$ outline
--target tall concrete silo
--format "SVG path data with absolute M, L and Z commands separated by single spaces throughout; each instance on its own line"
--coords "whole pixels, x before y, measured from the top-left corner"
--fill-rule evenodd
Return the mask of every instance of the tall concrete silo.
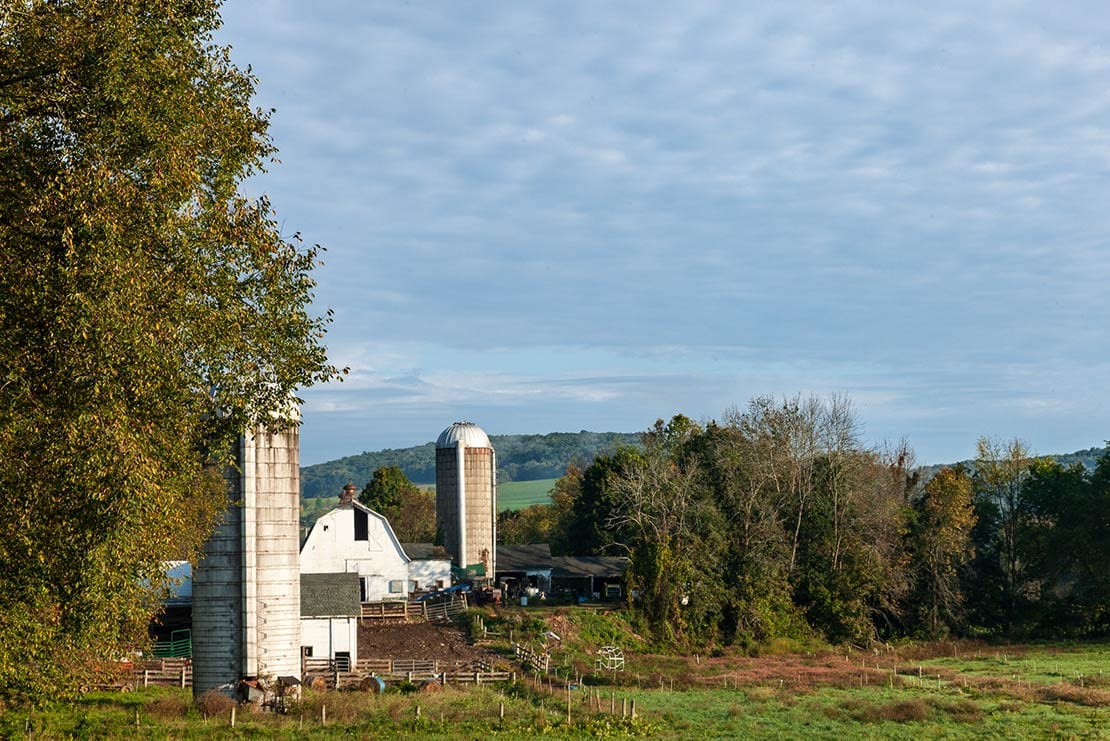
M 482 563 L 490 579 L 495 574 L 496 538 L 496 454 L 487 435 L 478 425 L 466 421 L 453 424 L 442 432 L 436 443 L 436 523 L 444 538 L 444 545 L 456 565 L 464 568 Z
M 229 472 L 229 503 L 222 523 L 205 544 L 204 555 L 193 574 L 193 687 L 195 696 L 213 688 L 234 689 L 242 679 L 274 680 L 284 676 L 300 677 L 299 482 L 299 430 L 295 424 L 278 433 L 262 428 L 239 438 L 237 456 L 239 471 Z

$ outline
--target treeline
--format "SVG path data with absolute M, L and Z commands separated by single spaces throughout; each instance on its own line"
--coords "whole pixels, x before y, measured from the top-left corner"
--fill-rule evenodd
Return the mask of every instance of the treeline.
M 1021 443 L 980 440 L 973 471 L 962 465 L 943 468 L 931 476 L 915 465 L 908 446 L 876 451 L 860 445 L 857 415 L 844 397 L 775 400 L 762 396 L 702 427 L 681 415 L 644 433 L 642 446 L 600 454 L 585 468 L 572 467 L 556 486 L 551 503 L 502 516 L 501 542 L 550 542 L 557 553 L 628 554 L 633 605 L 655 638 L 668 642 L 728 644 L 817 635 L 832 641 L 862 642 L 900 636 L 994 635 L 1016 637 L 1105 635 L 1110 625 L 1110 452 L 1104 450 L 1093 469 L 1031 457 Z
M 603 433 L 582 431 L 577 433 L 553 433 L 541 435 L 491 435 L 490 440 L 497 453 L 499 481 L 526 481 L 560 477 L 571 463 L 587 464 L 598 452 L 622 446 L 639 446 L 641 435 L 634 433 Z M 418 484 L 435 484 L 435 444 L 430 442 L 420 446 L 365 453 L 301 468 L 302 495 L 306 498 L 335 496 L 347 482 L 353 482 L 361 488 L 370 482 L 377 468 L 392 466 L 399 468 L 412 481 Z

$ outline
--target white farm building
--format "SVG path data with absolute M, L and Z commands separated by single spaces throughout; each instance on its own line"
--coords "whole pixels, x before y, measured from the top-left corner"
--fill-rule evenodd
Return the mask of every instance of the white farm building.
M 451 586 L 451 564 L 449 559 L 412 559 L 405 551 L 385 517 L 353 499 L 355 486 L 347 485 L 337 507 L 321 516 L 314 524 L 302 547 L 300 555 L 300 574 L 357 573 L 359 577 L 359 598 L 362 603 L 407 599 L 411 592 L 440 589 Z

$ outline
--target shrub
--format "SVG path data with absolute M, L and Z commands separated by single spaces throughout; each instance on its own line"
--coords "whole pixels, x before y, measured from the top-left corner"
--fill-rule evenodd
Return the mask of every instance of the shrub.
M 198 710 L 205 716 L 215 716 L 230 713 L 231 708 L 236 705 L 235 700 L 218 690 L 213 689 L 207 691 L 197 698 L 195 703 Z
M 163 694 L 145 705 L 144 710 L 150 716 L 160 719 L 172 719 L 184 717 L 190 709 L 186 700 L 181 694 Z

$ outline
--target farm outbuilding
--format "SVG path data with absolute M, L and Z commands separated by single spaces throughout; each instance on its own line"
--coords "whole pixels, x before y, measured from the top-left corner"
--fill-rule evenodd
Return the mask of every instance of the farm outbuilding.
M 304 657 L 318 659 L 325 658 L 334 662 L 338 670 L 346 672 L 357 658 L 358 621 L 361 615 L 360 593 L 360 579 L 357 573 L 332 573 L 302 574 L 300 578 L 301 594 L 301 650 Z
M 300 558 L 300 574 L 356 573 L 359 580 L 358 599 L 363 603 L 406 599 L 411 592 L 439 589 L 451 585 L 450 561 L 445 558 L 412 559 L 405 551 L 385 517 L 353 499 L 353 486 L 345 490 L 338 506 L 321 516 L 314 524 L 301 549 Z
M 624 593 L 624 574 L 628 564 L 628 559 L 624 557 L 598 556 L 563 556 L 552 558 L 552 584 L 554 589 L 572 593 L 581 598 L 611 600 L 620 599 Z
M 549 544 L 497 545 L 497 567 L 496 582 L 505 592 L 506 598 L 515 598 L 532 594 L 550 593 L 553 562 Z

